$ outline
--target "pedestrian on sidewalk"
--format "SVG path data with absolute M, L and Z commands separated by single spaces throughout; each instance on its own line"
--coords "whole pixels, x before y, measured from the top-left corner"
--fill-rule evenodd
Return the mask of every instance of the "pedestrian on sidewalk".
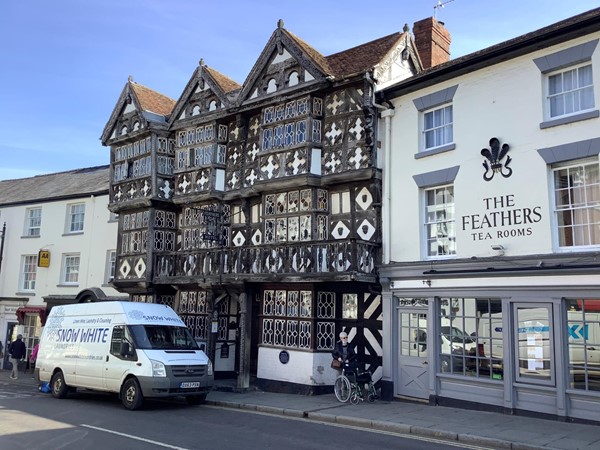
M 340 340 L 336 344 L 333 352 L 332 353 L 333 358 L 341 362 L 343 367 L 347 370 L 356 370 L 356 364 L 357 356 L 353 345 L 349 343 L 348 336 L 346 332 L 342 331 L 339 335 Z
M 25 345 L 22 340 L 22 336 L 23 335 L 19 334 L 16 340 L 10 344 L 8 351 L 10 356 L 10 361 L 12 365 L 11 379 L 18 379 L 18 363 L 26 357 L 26 349 Z
M 39 343 L 40 342 L 36 343 L 31 353 L 29 360 L 29 365 L 32 376 L 33 379 L 35 377 L 33 376 L 39 347 Z

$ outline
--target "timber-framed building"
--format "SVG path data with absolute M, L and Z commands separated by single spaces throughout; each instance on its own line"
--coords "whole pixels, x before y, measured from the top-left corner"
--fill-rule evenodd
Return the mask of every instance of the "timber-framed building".
M 375 91 L 421 71 L 422 63 L 408 29 L 326 57 L 284 28 L 281 20 L 242 86 L 201 61 L 178 100 L 171 99 L 128 79 L 100 139 L 111 151 L 110 211 L 119 214 L 119 231 L 114 286 L 135 301 L 164 303 L 174 307 L 213 358 L 217 377 L 237 377 L 237 388 L 248 388 L 251 375 L 264 389 L 316 393 L 330 389 L 337 374 L 330 366 L 331 353 L 340 331 L 347 331 L 366 367 L 381 379 L 382 337 L 381 289 L 374 269 L 380 261 L 381 167 L 377 134 L 378 105 L 374 103 Z M 442 30 L 448 46 L 449 38 L 442 25 L 430 19 L 426 34 L 431 41 Z

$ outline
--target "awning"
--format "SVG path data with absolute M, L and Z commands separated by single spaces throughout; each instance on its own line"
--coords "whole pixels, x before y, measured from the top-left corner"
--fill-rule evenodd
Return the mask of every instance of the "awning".
M 24 324 L 24 319 L 26 314 L 38 314 L 41 320 L 41 325 L 44 326 L 46 321 L 46 307 L 42 306 L 23 306 L 16 309 L 16 314 L 19 324 Z

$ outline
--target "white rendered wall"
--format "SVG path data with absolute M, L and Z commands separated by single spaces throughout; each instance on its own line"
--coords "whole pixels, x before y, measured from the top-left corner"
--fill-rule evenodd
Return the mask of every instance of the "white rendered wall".
M 391 196 L 390 221 L 392 225 L 390 260 L 395 261 L 411 261 L 427 259 L 423 245 L 423 206 L 420 190 L 413 179 L 414 175 L 460 166 L 454 185 L 457 236 L 457 258 L 497 256 L 490 244 L 503 244 L 507 256 L 553 253 L 556 249 L 553 236 L 552 199 L 549 168 L 536 150 L 599 137 L 599 123 L 597 118 L 541 130 L 539 125 L 544 119 L 543 76 L 532 60 L 600 37 L 600 32 L 467 74 L 437 85 L 394 99 L 395 113 L 392 119 L 391 148 L 391 161 L 385 161 L 384 169 L 391 174 Z M 417 159 L 413 158 L 420 146 L 419 114 L 412 100 L 458 84 L 453 100 L 455 150 Z M 486 214 L 485 198 L 507 199 L 514 204 L 512 208 L 538 208 L 542 218 L 539 222 L 527 225 L 492 228 L 482 235 L 462 225 L 463 217 Z M 482 179 L 484 159 L 480 152 L 482 148 L 489 148 L 488 140 L 493 137 L 510 145 L 512 176 L 506 179 L 497 173 L 489 183 Z M 600 101 L 600 52 L 597 48 L 592 57 L 596 108 Z M 499 237 L 498 232 L 505 233 L 523 227 L 530 228 L 525 237 Z
M 114 288 L 104 285 L 106 266 L 107 250 L 116 250 L 118 221 L 109 221 L 110 214 L 107 208 L 108 202 L 108 195 L 97 197 L 87 197 L 66 201 L 39 203 L 1 208 L 0 223 L 6 222 L 6 235 L 0 279 L 0 298 L 18 298 L 29 306 L 44 306 L 43 297 L 49 295 L 76 295 L 85 288 L 100 287 L 109 296 L 120 295 Z M 50 264 L 48 268 L 37 267 L 35 292 L 23 292 L 19 287 L 22 268 L 21 255 L 37 255 L 40 249 L 48 250 L 50 254 Z M 69 286 L 61 284 L 62 255 L 66 253 L 79 253 L 80 259 L 79 280 L 77 285 Z M 68 204 L 85 202 L 84 229 L 82 233 L 69 235 L 65 233 Z M 26 209 L 32 207 L 42 207 L 42 213 L 40 237 L 24 237 Z
M 282 349 L 273 348 L 259 347 L 257 375 L 257 378 L 294 383 L 313 386 L 326 385 L 332 385 L 339 373 L 330 367 L 332 357 L 330 353 L 316 353 L 297 351 L 286 349 L 289 354 L 289 361 L 285 364 L 281 363 L 279 359 L 279 355 Z

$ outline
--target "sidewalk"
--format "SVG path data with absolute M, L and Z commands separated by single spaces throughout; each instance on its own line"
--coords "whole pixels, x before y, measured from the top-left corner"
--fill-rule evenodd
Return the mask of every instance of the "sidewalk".
M 460 442 L 466 444 L 502 449 L 519 449 L 523 450 L 542 449 L 600 449 L 600 426 L 570 423 L 495 413 L 396 401 L 389 402 L 377 400 L 373 403 L 362 402 L 357 405 L 339 403 L 333 394 L 316 396 L 307 396 L 264 392 L 255 390 L 242 393 L 215 390 L 208 395 L 207 404 L 223 407 L 248 410 L 272 414 L 333 423 Z M 17 383 L 21 385 L 28 385 L 37 390 L 37 382 L 28 374 L 19 373 L 19 380 L 10 380 L 10 371 L 0 369 L 0 383 Z

